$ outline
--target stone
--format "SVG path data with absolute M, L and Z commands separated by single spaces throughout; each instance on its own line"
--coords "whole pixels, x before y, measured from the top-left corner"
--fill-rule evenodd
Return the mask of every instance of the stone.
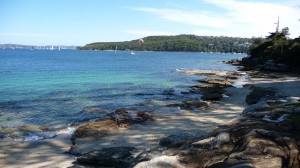
M 265 88 L 253 87 L 252 91 L 246 96 L 246 100 L 247 104 L 251 105 L 254 104 L 255 104 L 264 98 L 274 97 L 276 93 L 273 88 Z
M 220 79 L 217 78 L 213 79 L 207 79 L 199 80 L 199 82 L 204 83 L 212 84 L 225 85 L 231 85 L 232 83 L 232 82 L 226 79 Z
M 204 109 L 203 110 L 207 108 L 208 108 L 208 103 L 203 101 L 189 100 L 183 102 L 183 107 L 186 108 L 190 107 L 195 107 L 200 109 Z M 191 109 L 193 108 L 189 108 Z
M 128 110 L 127 112 L 124 108 L 120 109 L 115 110 L 115 112 L 114 113 L 118 115 L 127 115 L 128 114 Z
M 166 147 L 170 146 L 172 144 L 177 142 L 182 141 L 189 139 L 196 137 L 195 136 L 188 134 L 180 134 L 176 135 L 172 134 L 173 135 L 170 135 L 166 137 L 161 139 L 159 143 L 161 146 Z
M 128 166 L 133 160 L 138 152 L 137 148 L 131 147 L 111 147 L 109 148 L 105 148 L 100 150 L 96 150 L 85 153 L 77 158 L 77 162 L 80 164 L 85 164 L 92 165 L 98 167 L 108 167 L 123 168 L 127 168 Z
M 152 160 L 142 162 L 134 166 L 134 168 L 182 168 L 186 167 L 184 166 L 178 161 L 178 157 L 176 156 L 164 156 L 166 155 L 158 157 L 151 159 Z
M 104 135 L 107 131 L 111 131 L 119 129 L 118 128 L 118 124 L 114 121 L 111 119 L 109 119 L 105 118 L 107 119 L 101 119 L 91 122 L 88 123 L 84 125 L 79 127 L 74 133 L 74 137 L 80 138 L 93 137 Z
M 206 94 L 201 97 L 201 99 L 209 101 L 216 101 L 222 99 L 223 95 L 222 97 L 222 94 L 214 93 L 210 94 Z
M 143 111 L 138 111 L 137 113 L 137 117 L 143 118 L 142 119 L 144 122 L 149 120 L 153 120 L 153 115 L 150 114 L 150 113 Z
M 262 111 L 268 109 L 270 107 L 266 101 L 261 101 L 255 104 L 253 104 L 247 107 L 243 112 L 243 113 L 247 113 L 257 111 Z
M 231 142 L 230 141 L 230 134 L 226 132 L 222 132 L 218 134 L 218 135 L 203 139 L 196 142 L 192 143 L 192 146 L 197 148 L 202 147 L 203 147 L 211 149 L 218 148 L 225 143 Z
M 130 113 L 124 109 L 119 109 L 114 112 L 107 114 L 110 118 L 105 118 L 99 119 L 95 121 L 89 122 L 86 124 L 77 128 L 74 134 L 74 136 L 79 138 L 94 137 L 105 135 L 108 132 L 119 131 L 119 128 L 128 128 L 132 125 L 136 123 L 142 124 L 149 120 L 153 121 L 153 117 L 150 113 L 143 111 L 137 111 L 135 114 L 134 112 Z
M 213 101 L 219 100 L 222 99 L 224 92 L 224 87 L 223 87 L 220 85 L 212 84 L 208 84 L 210 85 L 202 85 L 192 86 L 191 89 L 198 91 L 200 91 L 202 95 L 201 98 L 202 100 Z
M 84 107 L 82 111 L 82 112 L 86 113 L 97 112 L 101 112 L 102 110 L 102 108 L 96 106 L 93 106 L 89 107 Z
M 41 132 L 42 131 L 39 126 L 35 125 L 34 125 L 26 124 L 28 125 L 19 126 L 18 129 L 19 131 L 24 132 Z

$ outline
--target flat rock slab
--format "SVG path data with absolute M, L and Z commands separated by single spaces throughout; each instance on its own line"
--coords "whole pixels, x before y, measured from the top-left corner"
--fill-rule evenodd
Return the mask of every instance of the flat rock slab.
M 109 167 L 122 168 L 126 168 L 133 160 L 135 156 L 135 155 L 138 151 L 136 148 L 132 147 L 113 147 L 109 148 L 105 148 L 100 150 L 96 150 L 88 152 L 77 158 L 77 163 L 82 164 L 92 165 L 96 167 Z

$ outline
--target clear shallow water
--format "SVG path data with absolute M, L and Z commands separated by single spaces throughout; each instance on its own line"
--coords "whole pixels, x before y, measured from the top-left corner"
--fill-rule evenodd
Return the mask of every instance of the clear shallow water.
M 7 127 L 12 128 L 28 124 L 39 125 L 45 125 L 53 129 L 59 129 L 66 128 L 68 124 L 85 119 L 91 119 L 106 114 L 87 114 L 82 111 L 83 108 L 89 106 L 99 106 L 105 109 L 114 110 L 119 108 L 134 109 L 141 109 L 152 110 L 142 105 L 149 100 L 180 100 L 185 98 L 180 92 L 188 89 L 199 77 L 185 75 L 177 72 L 176 69 L 186 69 L 191 70 L 195 69 L 218 70 L 235 70 L 235 67 L 220 63 L 220 61 L 232 59 L 245 56 L 246 55 L 220 54 L 198 53 L 170 52 L 136 52 L 135 56 L 127 52 L 89 51 L 66 50 L 56 51 L 34 50 L 0 50 L 0 130 Z M 176 93 L 173 95 L 163 94 L 170 91 Z

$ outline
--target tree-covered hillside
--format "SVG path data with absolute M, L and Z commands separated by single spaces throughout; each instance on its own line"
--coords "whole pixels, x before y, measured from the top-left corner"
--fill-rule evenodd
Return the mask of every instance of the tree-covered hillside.
M 289 29 L 286 27 L 281 30 L 281 31 L 270 33 L 270 35 L 266 37 L 266 39 L 257 40 L 253 42 L 253 43 L 250 47 L 249 54 L 251 59 L 254 60 L 259 63 L 263 63 L 268 60 L 272 60 L 276 63 L 280 63 L 289 65 L 294 66 L 300 66 L 300 36 L 299 38 L 291 39 L 288 38 L 289 33 Z
M 223 36 L 219 37 L 207 36 L 185 35 L 178 35 L 176 36 L 151 36 L 143 38 L 144 43 L 139 43 L 139 39 L 135 40 L 122 42 L 100 42 L 88 44 L 83 47 L 78 48 L 84 50 L 115 50 L 117 47 L 117 50 L 126 50 L 147 51 L 177 51 L 200 52 L 221 52 L 228 53 L 232 52 L 241 53 L 246 53 L 250 45 L 255 39 L 253 38 L 247 38 L 225 37 Z

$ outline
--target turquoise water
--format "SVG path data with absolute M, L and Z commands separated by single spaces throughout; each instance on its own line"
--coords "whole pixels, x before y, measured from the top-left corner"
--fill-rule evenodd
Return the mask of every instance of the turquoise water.
M 192 70 L 196 69 L 217 70 L 235 70 L 235 67 L 223 64 L 219 61 L 242 57 L 245 55 L 198 53 L 172 52 L 136 52 L 135 56 L 127 52 L 62 50 L 58 51 L 34 50 L 0 50 L 0 128 L 14 128 L 19 126 L 28 124 L 39 125 L 45 125 L 54 129 L 60 129 L 65 128 L 72 123 L 87 119 L 92 119 L 106 114 L 85 114 L 82 109 L 88 106 L 98 106 L 104 109 L 112 111 L 119 108 L 150 110 L 154 110 L 141 105 L 149 100 L 180 100 L 185 98 L 180 92 L 187 90 L 191 86 L 196 83 L 197 76 L 188 76 L 177 72 L 176 69 L 185 69 Z M 170 91 L 175 94 L 163 94 Z

